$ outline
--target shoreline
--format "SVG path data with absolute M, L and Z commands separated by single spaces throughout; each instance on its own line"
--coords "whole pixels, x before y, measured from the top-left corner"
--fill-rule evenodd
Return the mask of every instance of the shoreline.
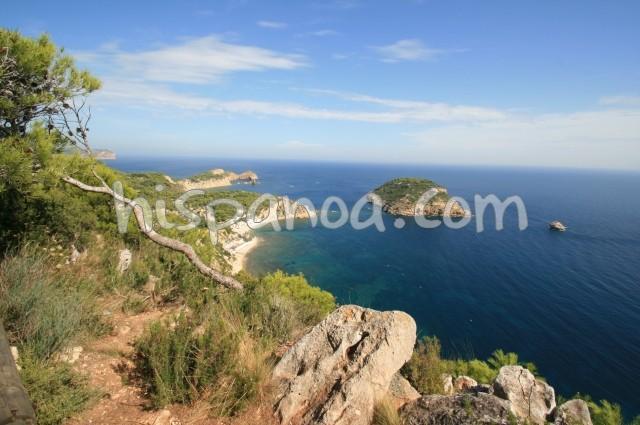
M 249 254 L 258 246 L 263 242 L 263 239 L 257 236 L 256 236 L 248 241 L 246 241 L 231 249 L 228 251 L 234 256 L 230 262 L 233 274 L 237 274 L 239 272 L 245 269 Z

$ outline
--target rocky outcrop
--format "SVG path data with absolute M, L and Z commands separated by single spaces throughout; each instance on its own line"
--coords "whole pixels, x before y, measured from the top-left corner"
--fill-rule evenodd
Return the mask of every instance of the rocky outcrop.
M 504 366 L 500 370 L 498 375 L 493 385 L 493 391 L 495 395 L 509 401 L 511 405 L 511 411 L 517 416 L 521 418 L 525 418 L 529 423 L 543 425 L 556 406 L 554 389 L 546 383 L 538 379 L 529 371 L 521 366 Z
M 426 217 L 441 217 L 445 216 L 458 217 L 463 217 L 469 215 L 458 202 L 453 201 L 450 210 L 447 215 L 446 211 L 448 200 L 433 200 L 424 206 L 423 212 Z M 383 211 L 389 214 L 403 216 L 416 216 L 416 203 L 406 199 L 402 199 L 392 203 L 385 203 L 381 206 Z
M 517 422 L 510 409 L 510 403 L 492 395 L 480 393 L 476 395 L 460 394 L 451 396 L 441 395 L 428 395 L 404 406 L 401 410 L 401 415 L 404 425 L 501 425 L 513 424 Z
M 295 205 L 295 210 L 291 211 L 294 206 L 294 201 L 284 197 L 276 197 L 276 202 L 271 205 L 265 202 L 265 207 L 257 213 L 253 224 L 261 223 L 268 223 L 275 220 L 281 221 L 290 218 L 297 220 L 304 220 L 318 217 L 316 211 L 312 209 L 308 209 L 303 205 Z
M 419 399 L 421 395 L 398 371 L 392 378 L 389 387 L 389 395 L 395 406 L 398 408 L 409 402 Z
M 456 392 L 465 392 L 473 389 L 478 386 L 478 382 L 472 378 L 465 376 L 458 376 L 454 381 L 453 385 Z
M 567 230 L 567 227 L 561 222 L 556 220 L 549 223 L 549 228 L 550 230 L 559 231 L 563 232 Z
M 575 399 L 566 402 L 558 407 L 554 413 L 555 418 L 554 425 L 593 425 L 587 403 L 583 400 Z
M 277 396 L 275 406 L 276 415 L 282 425 L 369 425 L 372 418 L 374 404 L 387 395 L 393 376 L 411 357 L 416 337 L 416 323 L 410 316 L 402 312 L 381 312 L 351 305 L 337 309 L 289 349 L 274 369 L 273 380 Z

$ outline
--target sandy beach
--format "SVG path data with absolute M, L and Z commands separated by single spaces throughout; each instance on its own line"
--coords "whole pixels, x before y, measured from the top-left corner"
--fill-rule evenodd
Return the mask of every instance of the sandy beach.
M 229 250 L 232 254 L 233 258 L 231 262 L 232 269 L 232 273 L 235 274 L 244 269 L 246 262 L 249 253 L 254 249 L 261 243 L 262 239 L 258 237 L 254 237 L 251 240 L 243 242 Z

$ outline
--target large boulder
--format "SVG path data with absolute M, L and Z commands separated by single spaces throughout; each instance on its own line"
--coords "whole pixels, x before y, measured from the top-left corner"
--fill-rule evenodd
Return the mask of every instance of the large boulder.
M 277 390 L 275 413 L 282 425 L 369 425 L 372 418 L 374 404 L 386 396 L 393 376 L 411 358 L 416 338 L 416 323 L 410 316 L 402 312 L 382 312 L 351 305 L 337 309 L 290 348 L 274 369 L 273 382 Z
M 593 425 L 587 403 L 584 401 L 579 399 L 575 399 L 566 402 L 558 407 L 555 412 L 555 416 L 554 425 Z
M 403 377 L 398 371 L 392 378 L 389 387 L 389 395 L 395 406 L 398 408 L 409 402 L 419 399 L 421 395 L 411 384 L 408 380 Z
M 538 379 L 529 371 L 521 366 L 502 366 L 493 385 L 493 393 L 498 397 L 502 398 L 511 402 L 511 410 L 517 416 L 531 423 L 541 425 L 545 423 L 556 406 L 554 389 L 543 381 Z
M 510 402 L 488 394 L 480 393 L 476 395 L 470 394 L 444 395 L 428 395 L 404 406 L 401 410 L 401 415 L 404 425 L 508 425 L 519 423 L 510 410 Z

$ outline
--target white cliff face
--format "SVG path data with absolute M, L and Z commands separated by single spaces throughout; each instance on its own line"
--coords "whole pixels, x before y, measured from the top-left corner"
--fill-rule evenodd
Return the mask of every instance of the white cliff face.
M 402 312 L 381 312 L 351 305 L 337 309 L 296 343 L 283 357 L 273 371 L 273 382 L 277 390 L 276 415 L 282 425 L 369 425 L 372 418 L 375 403 L 387 395 L 394 375 L 411 357 L 416 338 L 416 323 L 410 316 Z

